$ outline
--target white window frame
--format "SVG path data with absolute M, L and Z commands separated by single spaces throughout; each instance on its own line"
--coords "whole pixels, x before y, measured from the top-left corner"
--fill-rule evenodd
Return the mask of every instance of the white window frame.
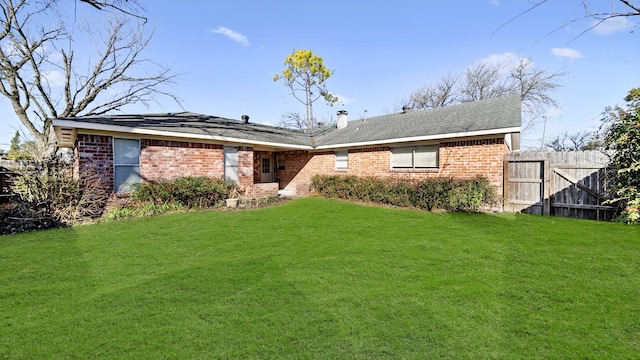
M 407 146 L 391 147 L 391 169 L 433 169 L 439 167 L 439 144 L 434 145 L 427 145 Z M 402 154 L 405 159 L 399 159 Z M 401 165 L 399 164 L 404 160 L 405 164 Z
M 114 173 L 113 177 L 114 185 L 114 192 L 119 193 L 126 193 L 132 191 L 132 185 L 135 184 L 140 183 L 140 164 L 141 144 L 140 139 L 120 138 L 115 138 L 114 136 L 112 145 L 113 149 L 113 155 Z M 119 142 L 137 142 L 137 157 L 136 162 L 120 162 L 118 156 Z M 124 181 L 120 182 L 118 178 L 118 169 L 128 168 L 134 172 L 130 173 L 138 176 L 136 180 L 135 175 L 132 182 L 131 175 Z
M 343 150 L 345 151 L 335 151 L 335 170 L 348 170 L 348 150 Z

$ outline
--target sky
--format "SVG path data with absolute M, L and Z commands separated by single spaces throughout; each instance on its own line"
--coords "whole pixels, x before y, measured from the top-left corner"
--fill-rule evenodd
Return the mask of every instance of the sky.
M 546 112 L 546 125 L 543 121 L 522 135 L 523 149 L 539 147 L 544 137 L 548 140 L 560 134 L 597 130 L 604 107 L 623 104 L 623 98 L 630 89 L 640 86 L 640 29 L 638 19 L 624 18 L 601 24 L 588 31 L 594 25 L 593 19 L 586 17 L 582 0 L 549 0 L 534 9 L 530 0 L 465 0 L 455 1 L 417 0 L 371 1 L 327 0 L 315 3 L 295 1 L 154 1 L 142 0 L 148 30 L 153 30 L 153 38 L 143 56 L 171 69 L 178 76 L 169 90 L 182 100 L 181 106 L 168 98 L 158 98 L 149 108 L 139 105 L 122 108 L 122 113 L 149 113 L 187 111 L 237 119 L 246 113 L 254 123 L 277 125 L 285 112 L 294 111 L 304 114 L 304 105 L 296 101 L 281 83 L 273 81 L 273 77 L 284 69 L 284 59 L 295 49 L 310 49 L 324 59 L 324 64 L 335 72 L 326 83 L 328 89 L 340 98 L 340 103 L 330 107 L 318 101 L 314 105 L 314 115 L 325 120 L 335 120 L 337 110 L 348 110 L 350 120 L 390 113 L 402 106 L 402 99 L 420 87 L 434 82 L 450 73 L 461 74 L 469 67 L 485 60 L 511 62 L 520 58 L 531 58 L 535 67 L 551 72 L 566 72 L 560 80 L 561 87 L 551 94 L 559 106 Z M 15 132 L 22 129 L 8 101 L 0 98 L 0 149 L 7 150 Z M 592 11 L 606 11 L 619 1 L 599 1 L 605 8 Z M 93 51 L 92 44 L 78 42 L 77 49 Z M 95 14 L 95 10 L 82 8 L 80 16 Z

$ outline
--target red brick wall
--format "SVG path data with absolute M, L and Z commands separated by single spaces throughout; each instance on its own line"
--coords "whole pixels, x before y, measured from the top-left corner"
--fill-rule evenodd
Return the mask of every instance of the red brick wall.
M 257 184 L 261 182 L 261 174 L 262 168 L 261 159 L 262 155 L 272 154 L 270 152 L 262 151 L 255 151 L 254 158 L 254 183 Z M 272 164 L 272 166 L 274 165 L 276 164 Z
M 488 177 L 492 184 L 502 193 L 503 174 L 502 161 L 508 150 L 502 138 L 448 142 L 441 143 L 439 150 L 439 167 L 435 169 L 390 169 L 390 147 L 380 147 L 349 150 L 348 163 L 348 170 L 335 170 L 335 155 L 333 151 L 310 153 L 306 151 L 285 151 L 285 170 L 275 170 L 276 180 L 280 181 L 280 188 L 290 190 L 299 195 L 306 194 L 312 176 L 318 174 L 328 175 L 335 174 L 363 176 L 392 177 L 419 179 L 428 177 L 447 176 L 465 178 L 481 175 Z M 144 181 L 151 181 L 161 178 L 171 178 L 179 176 L 203 176 L 220 177 L 224 175 L 224 157 L 222 145 L 160 140 L 141 139 L 141 176 Z M 75 151 L 76 157 L 76 170 L 91 167 L 101 174 L 110 191 L 113 191 L 113 156 L 112 137 L 106 136 L 79 134 L 77 140 Z M 253 147 L 238 147 L 238 181 L 246 196 L 254 196 L 254 183 L 260 183 L 260 163 L 255 158 Z
M 74 166 L 74 175 L 78 176 L 80 170 L 87 169 L 93 169 L 96 173 L 100 175 L 107 191 L 112 192 L 114 187 L 113 153 L 112 136 L 88 135 L 81 134 L 77 136 L 74 152 L 75 161 Z
M 222 145 L 150 139 L 141 139 L 140 170 L 142 181 L 154 181 L 162 178 L 167 179 L 183 176 L 197 176 L 220 177 L 224 176 L 224 154 Z M 113 191 L 114 187 L 113 152 L 113 141 L 111 136 L 92 135 L 79 134 L 77 138 L 75 150 L 75 169 L 77 174 L 80 169 L 87 168 L 92 168 L 101 175 L 109 191 Z M 247 190 L 246 194 L 250 196 L 253 192 L 253 149 L 249 147 L 239 147 L 238 156 L 238 181 L 241 188 Z
M 276 170 L 276 179 L 280 181 L 280 188 L 292 191 L 298 195 L 303 195 L 308 193 L 308 189 L 312 175 L 320 174 L 327 175 L 335 173 L 335 157 L 334 152 L 310 153 L 306 151 L 287 151 L 285 154 L 285 170 Z M 343 170 L 339 173 L 345 173 Z
M 252 147 L 238 147 L 238 184 L 240 189 L 244 190 L 244 195 L 247 196 L 253 197 L 254 169 L 254 152 Z
M 259 198 L 276 197 L 278 196 L 278 183 L 255 183 L 253 186 L 253 194 L 255 198 Z
M 335 155 L 334 151 L 310 154 L 305 151 L 295 151 L 285 152 L 285 165 L 286 169 L 277 171 L 276 176 L 281 182 L 281 187 L 300 195 L 306 193 L 311 177 L 316 174 L 330 175 L 334 174 L 345 175 L 405 178 L 410 179 L 419 179 L 442 176 L 460 178 L 469 178 L 478 175 L 485 175 L 500 194 L 502 194 L 503 172 L 503 158 L 509 151 L 502 138 L 474 140 L 441 143 L 439 150 L 439 167 L 432 169 L 391 169 L 391 158 L 390 147 L 379 147 L 349 150 L 348 161 L 348 170 L 335 170 Z
M 440 144 L 440 166 L 443 175 L 455 177 L 472 177 L 478 175 L 483 175 L 487 177 L 491 183 L 499 192 L 502 196 L 503 184 L 503 161 L 509 150 L 505 143 L 503 138 L 497 138 L 493 139 L 463 141 L 448 142 Z
M 220 177 L 224 176 L 224 154 L 222 145 L 160 140 L 142 139 L 141 144 L 140 165 L 141 179 L 144 181 L 154 181 L 160 179 L 170 179 L 183 176 L 197 176 Z

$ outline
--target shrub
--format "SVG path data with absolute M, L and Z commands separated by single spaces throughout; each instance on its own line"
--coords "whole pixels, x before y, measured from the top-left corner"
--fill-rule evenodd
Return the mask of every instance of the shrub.
M 426 179 L 419 182 L 416 187 L 416 190 L 413 195 L 412 200 L 413 205 L 420 208 L 426 209 L 430 211 L 434 209 L 449 209 L 449 193 L 453 185 L 453 180 L 450 178 L 433 178 L 431 179 Z
M 429 210 L 438 209 L 450 211 L 478 211 L 487 206 L 493 206 L 498 198 L 495 190 L 486 178 L 481 176 L 471 179 L 433 178 L 417 181 L 402 179 L 385 179 L 368 177 L 344 176 L 329 176 L 317 175 L 312 178 L 311 188 L 317 193 L 325 197 L 349 200 L 371 202 L 382 204 L 405 207 L 416 207 Z
M 613 169 L 611 182 L 614 198 L 605 203 L 618 203 L 623 210 L 617 220 L 621 222 L 633 224 L 640 224 L 640 105 L 640 88 L 636 88 L 629 91 L 625 99 L 627 103 L 626 107 L 609 108 L 604 111 L 603 124 L 605 128 L 605 136 L 604 141 L 606 149 L 612 151 L 610 165 Z
M 623 223 L 630 224 L 640 224 L 640 196 L 637 196 L 627 201 L 625 207 L 617 218 L 616 220 Z
M 497 195 L 494 188 L 490 184 L 486 178 L 482 177 L 477 177 L 472 179 L 458 180 L 453 180 L 453 185 L 449 191 L 449 205 L 446 209 L 450 211 L 469 211 L 474 212 L 479 211 L 485 206 L 492 206 L 496 204 L 497 200 Z
M 205 208 L 215 206 L 227 198 L 227 194 L 237 190 L 237 185 L 231 181 L 219 178 L 215 178 L 200 176 L 195 177 L 181 177 L 170 180 L 163 179 L 148 183 L 137 184 L 134 189 L 133 198 L 135 200 L 150 202 L 158 205 L 168 203 L 173 203 L 181 205 L 188 208 Z
M 152 216 L 156 215 L 169 213 L 182 212 L 186 210 L 185 206 L 175 203 L 169 203 L 157 204 L 150 202 L 138 202 L 136 203 L 114 207 L 108 211 L 105 217 L 106 220 L 122 220 L 132 218 Z
M 21 222 L 16 228 L 21 231 L 72 225 L 100 217 L 103 213 L 108 196 L 103 183 L 98 175 L 90 169 L 82 170 L 78 178 L 74 178 L 71 164 L 60 157 L 55 155 L 50 155 L 42 160 L 25 162 L 16 170 L 16 175 L 11 186 L 12 192 L 16 194 L 10 218 L 16 222 Z

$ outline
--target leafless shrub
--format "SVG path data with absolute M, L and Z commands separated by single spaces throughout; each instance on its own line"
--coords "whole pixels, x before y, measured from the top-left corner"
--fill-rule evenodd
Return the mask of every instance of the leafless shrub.
M 98 175 L 91 169 L 82 170 L 78 178 L 74 178 L 71 164 L 65 161 L 58 156 L 52 155 L 41 161 L 25 163 L 17 170 L 18 175 L 12 185 L 13 192 L 17 195 L 11 215 L 7 218 L 13 222 L 22 223 L 18 228 L 29 230 L 63 226 L 70 226 L 100 217 L 108 199 L 108 195 Z

